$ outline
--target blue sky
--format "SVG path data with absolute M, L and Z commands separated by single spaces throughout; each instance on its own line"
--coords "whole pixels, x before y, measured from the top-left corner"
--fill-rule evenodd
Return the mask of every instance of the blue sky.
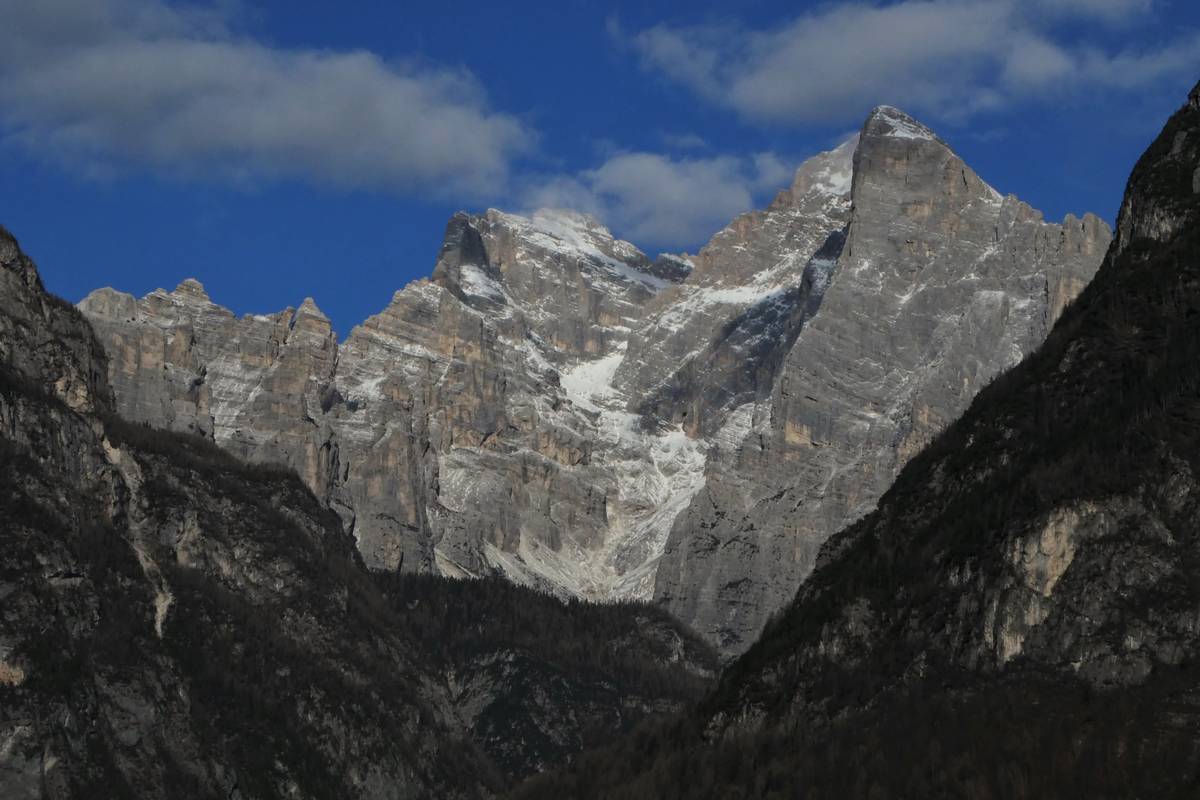
M 854 132 L 874 104 L 898 105 L 933 127 L 989 182 L 1030 202 L 1053 219 L 1090 210 L 1112 220 L 1135 159 L 1200 77 L 1200 5 L 1190 0 L 904 0 L 900 2 L 708 2 L 400 3 L 369 0 L 348 4 L 265 0 L 183 3 L 147 0 L 0 0 L 0 219 L 38 262 L 48 287 L 73 301 L 104 284 L 139 294 L 197 276 L 215 299 L 240 313 L 274 311 L 313 296 L 342 333 L 384 306 L 396 288 L 430 273 L 447 217 L 457 209 L 527 210 L 546 204 L 586 209 L 646 250 L 694 250 L 735 214 L 767 202 L 801 160 Z

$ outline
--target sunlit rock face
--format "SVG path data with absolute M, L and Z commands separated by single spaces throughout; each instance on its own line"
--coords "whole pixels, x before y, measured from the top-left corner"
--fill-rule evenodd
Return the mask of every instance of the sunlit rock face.
M 657 573 L 656 597 L 728 652 L 737 652 L 752 641 L 770 615 L 788 601 L 811 569 L 826 538 L 871 509 L 902 466 L 965 409 L 974 395 L 996 375 L 1015 364 L 1040 343 L 1063 310 L 1093 275 L 1112 237 L 1109 228 L 1093 215 L 1049 225 L 1029 206 L 988 186 L 930 130 L 896 109 L 879 108 L 866 121 L 855 152 L 848 227 L 815 313 L 805 322 L 776 372 L 768 394 L 730 415 L 728 456 L 710 461 L 704 490 L 675 522 Z
M 649 594 L 649 584 L 619 588 L 627 564 L 644 556 L 621 547 L 648 526 L 665 529 L 670 508 L 677 511 L 695 489 L 704 463 L 703 447 L 675 426 L 645 431 L 611 380 L 647 301 L 687 277 L 691 263 L 675 256 L 652 260 L 587 216 L 547 210 L 525 218 L 492 210 L 482 216 L 455 215 L 431 277 L 398 291 L 388 306 L 337 343 L 327 320 L 309 299 L 296 310 L 240 318 L 212 302 L 195 280 L 136 299 L 108 288 L 93 293 L 80 304 L 104 341 L 122 414 L 134 420 L 211 437 L 242 457 L 292 465 L 312 490 L 339 513 L 371 567 L 417 569 L 466 577 L 501 570 L 512 578 L 573 595 Z
M 925 127 L 895 109 L 880 108 L 856 137 L 807 161 L 767 209 L 739 216 L 694 256 L 647 256 L 585 215 L 561 211 L 453 216 L 431 275 L 398 291 L 389 305 L 338 342 L 314 303 L 269 316 L 238 317 L 212 303 L 195 281 L 138 299 L 105 288 L 80 303 L 105 344 L 118 409 L 133 419 L 211 437 L 243 457 L 292 465 L 317 496 L 338 512 L 370 567 L 470 576 L 498 571 L 517 581 L 584 598 L 655 597 L 728 651 L 737 651 L 808 574 L 816 548 L 841 525 L 869 509 L 900 466 L 961 411 L 981 385 L 1039 343 L 1063 307 L 1090 278 L 1109 240 L 1109 230 L 1093 216 L 1053 226 L 1015 198 L 998 196 Z

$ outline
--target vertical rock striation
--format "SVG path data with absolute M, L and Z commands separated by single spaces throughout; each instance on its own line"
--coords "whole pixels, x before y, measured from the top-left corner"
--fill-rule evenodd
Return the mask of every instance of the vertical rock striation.
M 1093 215 L 1049 225 L 1027 205 L 988 186 L 930 130 L 895 108 L 882 107 L 873 112 L 863 127 L 855 153 L 848 231 L 816 313 L 802 328 L 785 357 L 768 396 L 744 409 L 730 458 L 711 461 L 703 491 L 675 522 L 657 573 L 656 598 L 727 652 L 738 652 L 752 642 L 769 616 L 787 602 L 812 568 L 821 545 L 830 535 L 870 510 L 904 464 L 962 412 L 982 386 L 1035 348 L 1092 275 L 1111 239 L 1109 228 Z

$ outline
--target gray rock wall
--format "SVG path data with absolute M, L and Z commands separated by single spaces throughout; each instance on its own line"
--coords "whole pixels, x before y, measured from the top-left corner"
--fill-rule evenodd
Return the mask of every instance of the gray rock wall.
M 737 652 L 797 589 L 824 538 L 870 509 L 902 464 L 958 415 L 982 385 L 1032 349 L 1090 277 L 1109 242 L 1109 229 L 1093 216 L 1048 225 L 1027 205 L 994 192 L 927 128 L 893 108 L 874 112 L 859 136 L 806 162 L 767 210 L 741 215 L 694 256 L 648 257 L 586 216 L 568 213 L 455 215 L 430 278 L 410 284 L 339 344 L 315 306 L 241 319 L 213 304 L 194 281 L 141 299 L 102 289 L 80 304 L 104 341 L 119 410 L 129 418 L 207 435 L 242 457 L 289 464 L 341 517 L 370 566 L 468 576 L 493 572 L 567 596 L 656 598 L 729 652 Z
M 656 597 L 726 651 L 736 653 L 753 641 L 770 615 L 791 599 L 827 537 L 872 509 L 901 467 L 964 410 L 975 394 L 995 376 L 1018 362 L 1041 342 L 1066 305 L 1091 278 L 1111 240 L 1110 228 L 1094 216 L 1051 224 L 1015 197 L 1003 197 L 988 186 L 927 128 L 896 109 L 881 108 L 867 120 L 857 147 L 848 234 L 817 313 L 800 331 L 767 398 L 746 410 L 750 420 L 732 458 L 711 462 L 703 491 L 674 525 L 657 573 Z

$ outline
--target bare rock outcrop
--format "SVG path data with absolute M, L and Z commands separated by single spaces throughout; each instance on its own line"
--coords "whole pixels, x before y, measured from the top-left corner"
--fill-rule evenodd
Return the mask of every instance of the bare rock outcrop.
M 204 434 L 240 457 L 292 466 L 353 534 L 368 566 L 473 577 L 494 572 L 571 597 L 654 597 L 729 653 L 742 649 L 806 576 L 824 538 L 870 509 L 901 466 L 959 414 L 982 385 L 1034 348 L 1095 270 L 1111 234 L 1092 216 L 1051 225 L 1018 199 L 996 194 L 925 126 L 886 106 L 873 113 L 860 135 L 806 162 L 766 210 L 741 215 L 694 256 L 648 257 L 586 215 L 545 210 L 526 217 L 494 211 L 452 217 L 430 278 L 410 284 L 339 344 L 312 303 L 269 316 L 237 317 L 212 303 L 195 281 L 139 299 L 102 289 L 80 303 L 106 346 L 118 410 L 133 420 Z
M 976 392 L 1039 345 L 1067 305 L 1089 281 L 1112 238 L 1108 226 L 1092 215 L 1051 224 L 1014 196 L 1002 197 L 964 164 L 932 131 L 898 110 L 885 107 L 872 112 L 862 131 L 855 154 L 848 229 L 816 314 L 799 331 L 766 397 L 734 414 L 735 453 L 710 463 L 704 490 L 675 522 L 657 573 L 656 598 L 728 652 L 737 652 L 753 641 L 770 615 L 791 599 L 828 537 L 871 509 L 903 465 L 964 411 Z

